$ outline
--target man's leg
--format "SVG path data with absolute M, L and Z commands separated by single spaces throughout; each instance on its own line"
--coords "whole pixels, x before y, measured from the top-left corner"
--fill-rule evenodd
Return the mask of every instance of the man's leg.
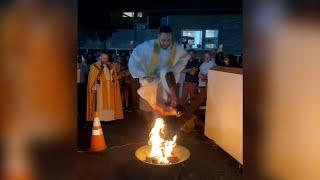
M 180 121 L 179 121 L 182 126 L 181 130 L 186 133 L 188 133 L 192 131 L 197 121 L 197 117 L 194 113 L 201 105 L 202 102 L 205 101 L 206 97 L 206 88 L 204 87 L 205 88 L 201 88 L 201 90 L 199 94 L 195 94 L 190 106 L 187 106 L 184 114 L 180 117 Z
M 152 116 L 152 112 L 141 110 L 139 110 L 139 114 L 140 116 L 144 121 L 146 126 L 145 126 L 147 130 L 150 130 L 151 128 Z
M 191 99 L 193 94 L 193 84 L 195 83 L 189 82 L 187 84 L 187 97 L 186 101 L 189 105 L 191 103 Z
M 125 106 L 128 111 L 129 105 L 129 90 L 126 86 L 124 90 L 125 102 Z
M 194 95 L 195 93 L 196 95 L 197 89 L 197 84 L 195 83 L 190 83 L 190 87 L 189 91 L 190 95 L 190 99 L 192 99 Z
M 153 123 L 152 124 L 153 120 L 153 113 L 151 108 L 147 101 L 143 99 L 140 96 L 139 99 L 139 113 L 140 117 L 144 120 L 146 126 L 145 126 L 147 130 L 148 133 L 151 130 Z
M 131 82 L 131 86 L 130 90 L 131 88 L 132 102 L 133 108 L 134 110 L 138 110 L 139 108 L 139 94 L 138 96 L 137 91 L 139 88 L 139 80 L 137 77 L 136 79 L 132 79 Z
M 188 82 L 183 83 L 183 91 L 180 103 L 182 105 L 184 105 L 186 102 L 188 94 L 188 90 L 187 83 Z
M 178 83 L 176 85 L 176 94 L 178 99 L 180 100 L 181 99 L 180 94 L 180 85 L 182 84 Z

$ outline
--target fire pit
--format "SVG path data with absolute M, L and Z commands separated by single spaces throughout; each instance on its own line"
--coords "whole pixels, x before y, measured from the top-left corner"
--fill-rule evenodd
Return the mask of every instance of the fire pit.
M 171 139 L 173 140 L 165 140 L 164 137 L 164 128 L 165 126 L 162 118 L 157 118 L 155 122 L 155 124 L 150 133 L 149 138 L 150 136 L 148 145 L 143 146 L 137 149 L 135 153 L 135 156 L 142 162 L 154 165 L 168 165 L 177 164 L 182 162 L 188 159 L 190 155 L 190 153 L 188 149 L 182 146 L 176 144 L 177 135 L 176 135 Z

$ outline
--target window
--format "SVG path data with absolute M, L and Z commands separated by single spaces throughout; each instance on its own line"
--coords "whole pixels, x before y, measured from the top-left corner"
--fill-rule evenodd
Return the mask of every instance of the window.
M 190 49 L 214 49 L 218 48 L 218 39 L 219 31 L 214 29 L 208 29 L 204 30 L 182 30 L 182 35 L 181 40 L 184 45 L 185 48 Z
M 122 15 L 122 17 L 130 17 L 130 18 L 134 17 L 134 12 L 123 12 Z M 137 17 L 141 17 L 139 18 L 143 17 L 143 13 L 142 12 L 138 12 L 137 15 Z
M 213 38 L 218 37 L 218 30 L 207 30 L 205 31 L 206 35 L 206 38 Z
M 123 12 L 122 17 L 134 17 L 134 12 Z
M 214 49 L 218 47 L 218 30 L 205 30 L 205 38 L 204 43 L 205 45 L 204 44 L 205 49 Z
M 205 49 L 216 49 L 217 48 L 217 44 L 206 44 L 205 47 Z
M 187 48 L 192 48 L 197 49 L 202 48 L 202 30 L 183 30 L 182 32 L 182 36 L 186 39 L 185 44 Z
M 138 17 L 142 18 L 143 17 L 143 13 L 142 12 L 138 12 L 137 14 L 137 18 Z

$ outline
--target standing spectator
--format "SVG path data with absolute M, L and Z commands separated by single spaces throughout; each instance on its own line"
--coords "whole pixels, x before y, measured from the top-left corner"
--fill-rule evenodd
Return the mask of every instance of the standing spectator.
M 86 83 L 87 81 L 90 68 L 90 66 L 85 58 L 81 55 L 80 58 L 80 83 Z
M 120 67 L 120 74 L 119 76 L 120 82 L 121 96 L 124 107 L 124 111 L 128 112 L 132 112 L 131 111 L 129 108 L 129 101 L 131 90 L 131 82 L 132 78 L 129 71 L 128 66 L 128 62 L 127 62 L 125 54 L 121 53 L 123 54 L 117 59 L 119 59 Z
M 231 54 L 229 55 L 224 58 L 224 63 L 225 61 L 226 66 L 231 67 L 238 67 L 237 62 L 237 57 L 235 55 Z
M 86 97 L 87 91 L 87 82 L 89 71 L 89 67 L 88 62 L 81 54 L 79 55 L 78 56 L 78 84 L 77 82 L 78 90 L 78 111 L 80 119 L 85 119 L 86 115 L 86 98 L 82 98 L 85 97 Z
M 183 85 L 183 92 L 181 100 L 181 104 L 185 104 L 186 103 L 190 104 L 191 102 L 191 98 L 194 93 L 196 93 L 198 81 L 199 65 L 200 67 L 199 61 L 196 57 L 196 51 L 194 50 L 190 50 L 189 53 L 191 57 L 188 62 L 184 71 L 182 71 L 186 73 L 185 77 L 185 81 Z
M 120 69 L 117 63 L 111 63 L 109 60 L 109 56 L 108 52 L 102 52 L 99 61 L 91 65 L 88 78 L 87 89 L 87 120 L 92 121 L 94 117 L 94 112 L 98 112 L 100 117 L 101 121 L 109 121 L 117 119 L 123 119 L 122 103 L 118 78 L 118 69 Z
M 226 66 L 226 64 L 224 60 L 223 48 L 223 44 L 220 44 L 215 56 L 215 64 L 218 66 Z
M 240 57 L 239 55 L 237 61 L 238 67 L 242 68 L 243 66 L 243 54 L 241 53 Z
M 131 112 L 131 110 L 129 108 L 129 101 L 131 89 L 131 82 L 132 78 L 128 69 L 128 67 L 124 67 L 121 71 L 121 79 L 122 77 L 121 84 L 121 94 L 123 103 L 125 106 L 124 105 L 124 110 L 127 112 Z
M 206 87 L 207 81 L 207 76 L 209 69 L 210 69 L 214 66 L 214 62 L 211 61 L 211 56 L 210 52 L 206 51 L 204 54 L 204 61 L 201 65 L 200 68 L 199 77 L 198 75 L 199 79 L 199 86 L 200 88 L 205 87 Z
M 215 49 L 212 51 L 211 58 L 212 56 L 211 61 L 214 62 L 214 63 L 216 66 L 215 59 L 217 53 L 217 49 Z

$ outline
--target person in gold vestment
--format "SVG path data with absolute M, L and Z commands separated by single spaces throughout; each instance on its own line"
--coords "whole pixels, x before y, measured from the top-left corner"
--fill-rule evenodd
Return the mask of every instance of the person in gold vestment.
M 101 121 L 110 121 L 118 119 L 123 119 L 123 113 L 119 82 L 118 79 L 118 73 L 120 69 L 118 63 L 109 63 L 109 56 L 107 52 L 102 52 L 99 61 L 91 65 L 88 78 L 87 93 L 87 121 L 92 121 L 94 117 L 93 116 L 95 111 L 98 112 Z

